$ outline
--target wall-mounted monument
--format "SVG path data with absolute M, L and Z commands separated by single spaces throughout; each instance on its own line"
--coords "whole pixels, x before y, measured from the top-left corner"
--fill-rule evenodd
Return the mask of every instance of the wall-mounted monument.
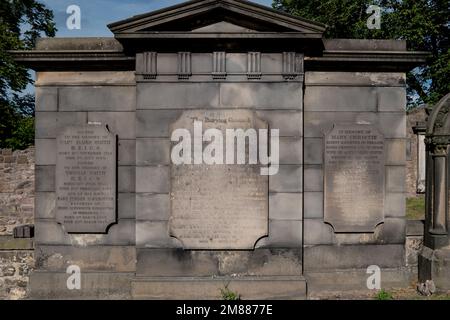
M 243 0 L 194 0 L 110 24 L 114 38 L 40 39 L 35 50 L 14 52 L 16 60 L 36 70 L 36 258 L 39 263 L 30 278 L 31 296 L 38 298 L 93 298 L 218 299 L 225 284 L 244 298 L 303 298 L 317 290 L 366 289 L 367 266 L 376 265 L 383 269 L 383 288 L 404 283 L 405 275 L 405 209 L 406 73 L 425 60 L 426 54 L 407 51 L 405 41 L 323 39 L 324 25 Z M 210 160 L 219 160 L 220 146 L 211 151 L 212 137 L 223 136 L 225 150 L 227 129 L 278 130 L 276 146 L 270 139 L 262 146 L 277 155 L 277 163 L 263 161 L 228 164 L 208 164 Z M 115 152 L 110 143 L 102 144 L 98 161 L 83 157 L 72 160 L 72 145 L 83 144 L 83 139 L 64 139 L 65 135 L 76 136 L 89 123 L 100 123 L 92 143 L 115 140 L 102 128 L 107 126 L 117 137 L 117 158 L 106 156 Z M 171 156 L 180 141 L 171 137 L 178 128 L 195 138 L 193 118 L 203 121 L 199 136 L 208 137 L 194 151 L 178 154 L 178 158 L 194 158 L 190 165 L 177 165 Z M 71 263 L 81 267 L 83 282 L 81 290 L 68 290 L 66 269 Z M 85 181 L 100 178 L 97 192 L 90 185 L 75 184 L 72 179 Z M 115 165 L 117 169 L 117 217 L 114 221 L 114 181 Z M 196 164 L 195 154 L 202 151 L 212 157 Z M 243 154 L 244 160 L 255 159 L 250 147 Z M 261 170 L 269 167 L 273 170 L 262 176 Z
M 379 133 L 377 128 L 369 125 L 335 125 L 331 131 L 325 135 L 324 158 L 324 179 L 325 183 L 324 192 L 324 221 L 330 223 L 333 227 L 335 232 L 350 232 L 354 231 L 365 232 L 373 232 L 376 226 L 384 221 L 385 176 L 384 172 L 385 168 L 384 137 Z
M 117 168 L 116 149 L 116 136 L 110 133 L 106 127 L 91 125 L 87 126 L 70 127 L 63 130 L 56 140 L 56 220 L 63 225 L 66 232 L 71 233 L 105 233 L 110 225 L 116 222 L 116 172 Z
M 182 115 L 171 127 L 171 131 L 189 128 L 189 134 L 182 139 L 193 138 L 187 142 L 189 147 L 182 151 L 192 150 L 192 155 L 188 154 L 185 163 L 174 165 L 172 155 L 171 174 L 171 217 L 169 222 L 170 234 L 182 242 L 185 249 L 253 249 L 259 239 L 268 235 L 268 197 L 269 177 L 262 174 L 258 162 L 258 143 L 251 143 L 248 139 L 253 138 L 257 142 L 260 129 L 264 129 L 267 137 L 267 124 L 257 118 L 254 112 L 246 110 L 230 110 L 216 111 L 206 110 L 204 111 L 185 111 Z M 210 129 L 217 130 L 208 137 L 203 138 L 203 129 L 206 133 Z M 198 150 L 190 144 L 203 146 L 204 142 L 206 147 Z M 171 153 L 180 152 L 175 143 Z M 237 162 L 241 153 L 244 161 Z M 201 139 L 197 144 L 194 139 Z

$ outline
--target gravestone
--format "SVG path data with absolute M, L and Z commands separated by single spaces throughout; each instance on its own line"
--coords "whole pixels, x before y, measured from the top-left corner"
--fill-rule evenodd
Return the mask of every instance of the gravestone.
M 94 125 L 85 126 L 69 127 L 60 134 L 57 139 L 56 186 L 56 203 L 57 221 L 62 224 L 68 233 L 105 233 L 110 225 L 116 221 L 116 138 L 114 134 L 110 133 L 106 127 Z
M 194 121 L 202 122 L 204 131 L 212 128 L 221 131 L 223 138 L 223 151 L 222 164 L 183 164 L 179 165 L 171 164 L 171 205 L 170 234 L 181 241 L 185 249 L 253 249 L 257 241 L 268 234 L 268 177 L 261 175 L 259 164 L 249 164 L 249 146 L 248 139 L 245 145 L 245 164 L 225 164 L 226 152 L 225 147 L 229 141 L 225 141 L 227 129 L 267 129 L 267 124 L 257 118 L 253 112 L 245 110 L 231 110 L 209 111 L 194 110 L 184 112 L 180 118 L 172 125 L 171 132 L 179 128 L 194 128 Z M 238 142 L 236 138 L 233 153 L 236 161 Z M 195 139 L 193 129 L 190 130 L 191 136 Z M 193 152 L 197 151 L 192 147 Z
M 383 222 L 384 214 L 384 138 L 375 127 L 368 125 L 339 125 L 334 126 L 332 130 L 325 136 L 325 174 L 324 179 L 325 183 L 324 194 L 325 222 L 331 224 L 336 232 L 373 232 L 376 225 Z

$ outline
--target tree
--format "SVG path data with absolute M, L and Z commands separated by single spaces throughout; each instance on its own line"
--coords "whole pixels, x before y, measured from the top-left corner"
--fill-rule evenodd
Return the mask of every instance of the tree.
M 273 7 L 289 13 L 327 24 L 329 26 L 324 37 L 339 38 L 387 39 L 400 39 L 407 40 L 409 50 L 427 51 L 431 53 L 426 65 L 415 69 L 407 74 L 407 84 L 409 107 L 424 103 L 433 104 L 450 91 L 450 68 L 449 25 L 450 9 L 448 0 L 327 0 L 323 1 L 315 0 L 274 0 Z M 367 29 L 366 22 L 369 16 L 366 11 L 369 5 L 377 5 L 381 7 L 382 13 L 381 29 Z M 414 97 L 419 97 L 415 101 Z
M 23 148 L 33 142 L 34 130 L 30 130 L 30 126 L 34 123 L 32 118 L 34 113 L 34 99 L 31 95 L 19 96 L 19 92 L 25 89 L 28 84 L 32 82 L 27 69 L 15 62 L 8 50 L 24 50 L 33 48 L 38 37 L 44 34 L 50 37 L 54 36 L 56 31 L 52 11 L 46 8 L 45 5 L 35 0 L 0 0 L 0 116 L 0 147 L 6 147 Z

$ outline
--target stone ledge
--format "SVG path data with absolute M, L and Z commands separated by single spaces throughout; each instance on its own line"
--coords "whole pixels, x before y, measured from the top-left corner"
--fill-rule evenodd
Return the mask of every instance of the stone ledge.
M 157 277 L 150 277 L 134 278 L 132 282 L 132 295 L 134 299 L 145 299 L 166 300 L 179 299 L 202 300 L 221 300 L 221 290 L 228 286 L 228 289 L 240 295 L 242 300 L 251 300 L 258 299 L 267 300 L 286 299 L 299 300 L 306 299 L 307 288 L 305 279 L 301 276 L 292 276 L 288 277 L 278 276 L 273 277 L 249 277 L 239 278 L 221 277 L 215 278 L 207 277 L 201 278 L 195 277 L 169 277 L 165 278 Z
M 34 246 L 33 240 L 28 238 L 15 238 L 12 236 L 0 236 L 0 250 L 33 250 Z
M 371 273 L 367 273 L 367 269 L 363 268 L 364 269 L 351 269 L 320 272 L 309 272 L 305 274 L 308 285 L 308 296 L 320 293 L 339 291 L 340 292 L 352 290 L 360 290 L 368 292 L 376 291 L 367 289 L 367 278 L 373 274 Z M 417 279 L 417 273 L 407 268 L 397 268 L 387 269 L 381 268 L 381 288 L 385 289 L 410 287 Z

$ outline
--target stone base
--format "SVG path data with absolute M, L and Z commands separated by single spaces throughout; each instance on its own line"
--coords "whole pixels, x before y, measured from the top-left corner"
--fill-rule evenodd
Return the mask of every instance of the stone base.
M 437 291 L 446 291 L 450 290 L 450 247 L 434 250 L 424 246 L 422 250 L 419 255 L 419 282 L 423 283 L 427 280 L 433 280 L 435 286 Z
M 308 285 L 308 297 L 329 292 L 362 291 L 371 292 L 367 287 L 367 278 L 373 274 L 367 274 L 367 269 L 350 269 L 348 270 L 340 270 L 325 272 L 309 272 L 305 274 Z M 404 288 L 411 286 L 417 280 L 417 274 L 411 269 L 406 268 L 396 269 L 385 269 L 381 268 L 381 289 Z
M 28 295 L 29 299 L 80 300 L 118 300 L 131 299 L 131 289 L 130 284 L 134 273 L 116 273 L 106 272 L 102 273 L 98 272 L 85 273 L 81 273 L 81 290 L 69 290 L 67 287 L 67 280 L 70 275 L 66 273 L 62 273 L 43 271 L 34 271 L 30 277 L 29 290 Z
M 186 299 L 193 300 L 218 300 L 222 299 L 221 290 L 227 288 L 234 293 L 239 294 L 241 299 L 245 300 L 274 299 L 296 299 L 301 300 L 306 299 L 307 288 L 305 279 L 300 276 L 291 276 L 287 277 L 279 276 L 268 276 L 266 277 L 251 277 L 239 278 L 219 277 L 215 278 L 207 277 L 202 278 L 196 277 L 137 277 L 133 279 L 132 286 L 132 295 L 134 299 L 141 299 L 182 300 Z

